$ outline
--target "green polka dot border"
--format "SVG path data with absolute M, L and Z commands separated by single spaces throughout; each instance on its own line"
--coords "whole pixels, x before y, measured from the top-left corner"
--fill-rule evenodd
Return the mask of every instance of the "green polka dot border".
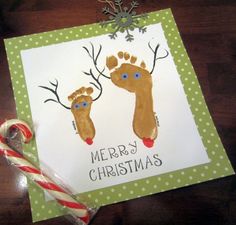
M 199 132 L 207 152 L 210 159 L 210 163 L 147 178 L 105 188 L 80 194 L 76 198 L 92 207 L 105 205 L 136 198 L 186 186 L 235 174 L 226 154 L 207 107 L 196 75 L 190 60 L 185 49 L 172 13 L 170 9 L 160 11 L 149 13 L 146 21 L 140 20 L 140 25 L 148 26 L 152 24 L 161 23 L 163 29 L 172 55 L 186 94 L 187 99 Z M 105 29 L 98 24 L 91 24 L 82 26 L 63 29 L 14 38 L 6 39 L 5 43 L 17 110 L 18 118 L 32 124 L 32 119 L 27 89 L 25 83 L 24 72 L 21 59 L 20 51 L 22 50 L 34 48 L 76 40 L 111 33 L 112 29 L 110 25 Z M 31 202 L 32 216 L 34 222 L 48 219 L 66 214 L 66 209 L 60 206 L 54 201 L 45 202 L 44 192 L 28 179 L 29 193 L 29 197 Z M 24 155 L 38 166 L 39 162 L 36 144 L 34 139 L 30 144 L 24 146 Z

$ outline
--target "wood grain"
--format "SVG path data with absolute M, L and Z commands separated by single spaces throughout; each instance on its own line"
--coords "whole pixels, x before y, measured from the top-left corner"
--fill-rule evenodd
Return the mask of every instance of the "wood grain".
M 234 167 L 236 163 L 236 61 L 236 0 L 231 0 L 140 0 L 142 7 L 137 10 L 139 13 L 152 11 L 171 7 L 185 45 L 198 76 L 208 106 L 224 146 Z M 235 176 L 226 178 L 142 198 L 101 208 L 91 225 L 201 225 L 236 225 L 236 181 Z M 97 22 L 105 18 L 101 12 L 102 4 L 96 1 L 78 0 L 0 0 L 0 120 L 16 117 L 15 106 L 5 50 L 4 49 L 3 38 L 11 37 Z M 25 178 L 13 168 L 9 166 L 4 159 L 0 159 L 0 225 L 32 225 L 30 206 Z M 63 217 L 37 223 L 39 225 L 71 224 Z

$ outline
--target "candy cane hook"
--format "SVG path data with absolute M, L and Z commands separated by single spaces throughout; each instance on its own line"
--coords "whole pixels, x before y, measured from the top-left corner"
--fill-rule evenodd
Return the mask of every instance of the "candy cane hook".
M 87 225 L 90 219 L 88 209 L 85 205 L 79 203 L 69 194 L 61 187 L 53 181 L 39 169 L 37 168 L 31 163 L 22 155 L 8 146 L 5 141 L 5 139 L 8 133 L 9 129 L 13 128 L 17 128 L 21 131 L 23 142 L 28 143 L 32 139 L 33 133 L 28 125 L 24 122 L 16 119 L 12 119 L 5 122 L 0 126 L 0 155 L 4 156 L 15 166 L 29 178 L 33 181 L 40 187 L 48 192 L 51 196 L 55 198 L 59 204 L 68 209 L 71 213 L 78 221 L 82 221 Z

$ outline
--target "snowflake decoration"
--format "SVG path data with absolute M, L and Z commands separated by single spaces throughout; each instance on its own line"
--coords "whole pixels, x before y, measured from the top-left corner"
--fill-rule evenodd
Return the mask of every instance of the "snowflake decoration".
M 111 39 L 115 39 L 117 36 L 117 32 L 122 32 L 122 33 L 126 32 L 126 37 L 125 35 L 126 40 L 130 42 L 134 40 L 134 36 L 129 32 L 132 31 L 137 27 L 140 33 L 145 33 L 147 28 L 144 26 L 139 25 L 139 20 L 147 18 L 147 14 L 140 15 L 136 15 L 136 12 L 133 10 L 139 6 L 139 3 L 136 1 L 132 1 L 130 4 L 130 8 L 121 6 L 123 5 L 123 1 L 121 0 L 115 0 L 115 2 L 114 7 L 110 8 L 108 7 L 104 7 L 102 11 L 104 14 L 109 15 L 109 17 L 110 21 L 107 21 L 101 22 L 101 26 L 104 27 L 108 26 L 108 24 L 112 24 L 111 25 L 114 30 L 109 36 Z

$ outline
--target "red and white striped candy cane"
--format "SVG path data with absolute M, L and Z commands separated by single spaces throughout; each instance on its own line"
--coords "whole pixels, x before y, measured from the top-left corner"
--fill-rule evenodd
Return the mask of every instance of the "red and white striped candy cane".
M 31 163 L 22 155 L 17 152 L 8 146 L 5 142 L 5 138 L 9 129 L 13 127 L 17 127 L 21 132 L 23 141 L 27 143 L 32 139 L 33 133 L 28 125 L 24 122 L 16 119 L 12 119 L 5 122 L 0 126 L 0 155 L 5 156 L 8 160 L 28 177 L 44 190 L 46 190 L 50 195 L 56 199 L 59 204 L 67 208 L 75 218 L 82 220 L 87 225 L 90 219 L 89 216 L 88 208 L 84 205 L 78 202 L 69 194 L 61 187 L 44 174 L 41 170 L 37 168 Z

